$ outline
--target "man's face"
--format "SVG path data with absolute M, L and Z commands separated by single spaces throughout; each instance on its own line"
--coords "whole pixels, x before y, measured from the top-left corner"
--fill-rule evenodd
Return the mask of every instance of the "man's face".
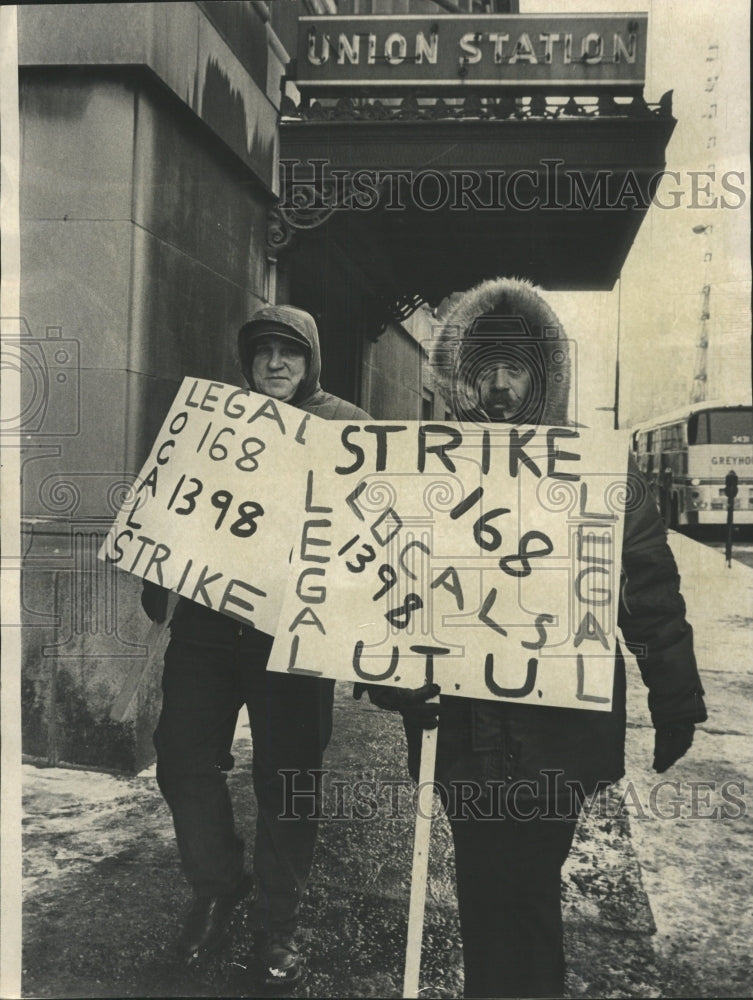
M 281 401 L 290 401 L 295 395 L 306 374 L 307 368 L 307 355 L 305 349 L 289 339 L 273 334 L 264 334 L 254 341 L 250 377 L 253 389 Z
M 489 361 L 479 382 L 479 396 L 482 407 L 491 420 L 512 420 L 524 407 L 531 391 L 531 377 L 528 369 L 519 362 L 512 359 L 496 358 Z

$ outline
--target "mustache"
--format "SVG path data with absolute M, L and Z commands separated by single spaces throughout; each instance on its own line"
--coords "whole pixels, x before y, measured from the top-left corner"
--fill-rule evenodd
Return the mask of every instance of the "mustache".
M 519 398 L 516 392 L 511 389 L 503 389 L 491 387 L 486 391 L 485 395 L 495 402 L 500 403 L 508 402 L 516 400 Z

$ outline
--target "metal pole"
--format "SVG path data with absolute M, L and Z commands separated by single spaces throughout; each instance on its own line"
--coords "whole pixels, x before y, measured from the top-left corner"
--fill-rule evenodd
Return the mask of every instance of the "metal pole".
M 733 537 L 733 526 L 734 504 L 734 498 L 728 498 L 727 517 L 727 528 L 725 552 L 725 556 L 728 568 L 731 568 Z
M 725 479 L 725 486 L 724 491 L 727 497 L 727 528 L 726 537 L 725 556 L 728 568 L 731 568 L 733 538 L 734 522 L 734 514 L 735 498 L 738 493 L 738 477 L 734 470 L 730 470 Z

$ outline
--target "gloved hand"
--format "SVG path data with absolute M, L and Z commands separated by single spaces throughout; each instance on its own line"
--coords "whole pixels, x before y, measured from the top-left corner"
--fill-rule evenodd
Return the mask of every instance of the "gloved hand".
M 390 711 L 400 711 L 403 716 L 417 722 L 423 729 L 432 729 L 438 726 L 439 703 L 429 703 L 429 699 L 436 697 L 440 692 L 440 686 L 436 684 L 427 684 L 420 688 L 410 689 L 355 683 L 352 696 L 359 701 L 365 690 L 368 694 L 370 702 L 379 708 Z
M 694 723 L 686 721 L 662 723 L 656 726 L 653 769 L 659 773 L 663 773 L 685 754 L 692 744 L 693 740 L 695 727 Z
M 143 586 L 141 597 L 141 603 L 144 610 L 152 622 L 163 623 L 166 617 L 169 591 L 163 587 L 146 580 L 142 580 Z

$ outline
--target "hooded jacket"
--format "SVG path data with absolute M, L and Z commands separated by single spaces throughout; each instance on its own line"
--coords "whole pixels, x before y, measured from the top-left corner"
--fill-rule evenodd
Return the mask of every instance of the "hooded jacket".
M 255 336 L 276 332 L 300 343 L 306 348 L 308 361 L 306 373 L 295 394 L 288 404 L 327 420 L 369 420 L 369 415 L 357 406 L 323 390 L 319 383 L 321 372 L 321 357 L 318 331 L 314 319 L 306 311 L 289 306 L 265 306 L 255 313 L 251 320 L 241 327 L 238 334 L 238 352 L 244 372 L 250 371 L 251 347 Z M 207 645 L 229 644 L 248 627 L 199 603 L 181 597 L 170 624 L 172 636 Z
M 303 310 L 287 305 L 265 306 L 256 312 L 252 318 L 240 328 L 238 335 L 238 353 L 244 372 L 250 370 L 251 350 L 254 339 L 264 333 L 277 333 L 301 344 L 306 348 L 308 360 L 306 375 L 300 384 L 293 398 L 287 403 L 327 420 L 360 420 L 369 419 L 369 415 L 357 406 L 323 390 L 318 382 L 321 376 L 321 356 L 318 332 L 313 316 Z
M 519 786 L 518 802 L 554 803 L 568 810 L 574 791 L 588 796 L 600 782 L 613 782 L 624 775 L 626 665 L 618 645 L 611 712 L 607 712 L 441 696 L 436 778 L 447 788 L 452 781 L 495 782 Z M 527 423 L 567 424 L 570 364 L 567 340 L 555 314 L 530 283 L 512 279 L 497 279 L 483 283 L 453 300 L 433 352 L 435 370 L 460 419 L 486 420 L 477 394 L 478 373 L 496 349 L 515 350 L 524 354 L 535 371 L 533 399 L 536 419 L 522 417 Z M 636 657 L 647 691 L 653 725 L 684 721 L 696 723 L 707 719 L 694 655 L 691 625 L 687 624 L 676 564 L 667 543 L 665 530 L 648 488 L 641 503 L 626 512 L 623 543 L 618 624 Z M 416 772 L 421 733 L 406 719 L 411 771 Z M 630 473 L 641 475 L 631 461 Z
M 523 363 L 531 379 L 531 397 L 523 411 L 515 415 L 515 422 L 562 426 L 568 423 L 568 403 L 571 367 L 568 342 L 556 315 L 529 282 L 510 279 L 497 279 L 484 282 L 460 296 L 456 296 L 445 318 L 433 350 L 433 367 L 445 396 L 452 404 L 456 419 L 486 422 L 490 420 L 482 409 L 479 397 L 479 379 L 488 363 L 503 358 Z

